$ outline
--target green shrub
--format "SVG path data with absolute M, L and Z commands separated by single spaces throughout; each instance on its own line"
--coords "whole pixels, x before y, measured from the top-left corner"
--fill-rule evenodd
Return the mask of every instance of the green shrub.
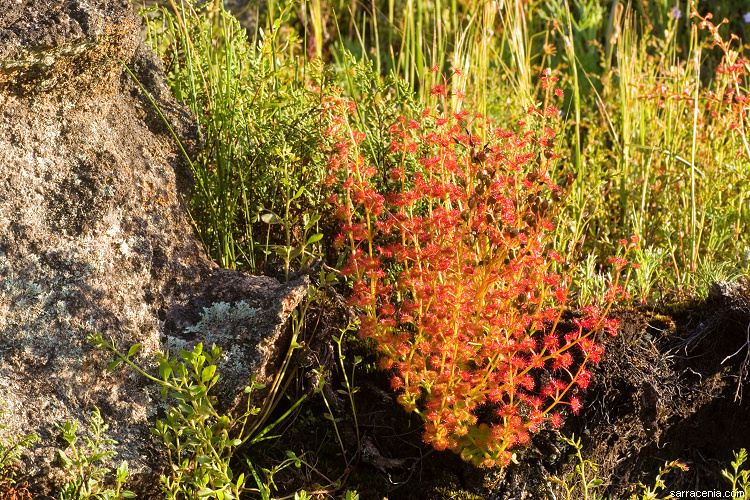
M 17 470 L 17 465 L 22 453 L 36 442 L 39 441 L 39 437 L 34 433 L 23 436 L 13 434 L 0 439 L 0 496 L 15 494 L 23 500 L 25 487 L 17 484 L 16 479 Z M 0 422 L 10 413 L 4 409 L 0 411 Z M 0 431 L 4 431 L 10 427 L 0 424 Z
M 65 472 L 72 477 L 62 487 L 59 494 L 60 500 L 115 500 L 121 498 L 133 498 L 134 494 L 129 491 L 123 491 L 122 487 L 128 477 L 128 469 L 127 462 L 123 461 L 115 471 L 115 489 L 104 487 L 111 469 L 104 464 L 117 453 L 109 449 L 118 443 L 104 436 L 109 426 L 105 424 L 98 408 L 94 407 L 91 419 L 91 429 L 92 437 L 84 436 L 84 446 L 77 445 L 78 441 L 77 431 L 78 421 L 76 420 L 57 425 L 58 430 L 62 432 L 62 437 L 68 444 L 68 450 L 58 450 L 58 457 Z

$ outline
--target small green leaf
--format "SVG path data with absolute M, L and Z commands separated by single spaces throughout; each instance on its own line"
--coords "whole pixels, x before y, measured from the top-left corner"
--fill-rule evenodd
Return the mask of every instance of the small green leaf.
M 214 416 L 215 413 L 211 407 L 207 405 L 203 404 L 200 404 L 196 410 L 196 413 L 201 416 L 208 417 Z
M 123 498 L 135 498 L 135 494 L 133 492 L 129 491 L 124 491 L 120 493 Z
M 57 452 L 59 460 L 63 463 L 64 467 L 66 468 L 71 467 L 72 463 L 71 461 L 63 451 L 58 449 Z
M 202 455 L 196 459 L 197 462 L 201 464 L 206 464 L 211 463 L 212 459 L 211 457 L 206 455 Z
M 179 403 L 178 406 L 182 414 L 186 416 L 187 417 L 191 416 L 195 413 L 194 412 L 193 408 L 183 403 Z
M 266 223 L 269 224 L 283 224 L 283 222 L 276 214 L 270 213 L 268 213 L 261 216 L 261 220 Z
M 307 213 L 305 213 L 303 217 L 305 226 L 305 229 L 309 229 L 316 225 L 320 219 L 320 215 L 316 215 L 309 217 Z
M 113 371 L 120 364 L 122 360 L 119 358 L 109 363 L 107 366 L 106 372 L 109 373 Z
M 311 244 L 321 240 L 323 238 L 323 234 L 319 233 L 313 235 L 307 240 L 306 244 Z
M 179 400 L 184 401 L 189 399 L 188 395 L 185 394 L 181 392 L 174 392 L 172 395 L 172 397 Z
M 205 487 L 200 489 L 197 493 L 199 498 L 206 498 L 215 495 L 215 491 Z
M 127 477 L 129 471 L 128 470 L 128 466 L 126 461 L 123 461 L 117 469 L 116 473 L 118 478 L 123 479 Z
M 163 380 L 167 380 L 170 375 L 171 375 L 172 371 L 172 370 L 171 366 L 167 363 L 161 363 L 160 366 L 160 375 L 162 379 Z
M 141 346 L 141 344 L 139 343 L 132 346 L 131 346 L 128 352 L 127 358 L 129 358 L 136 354 L 139 350 Z
M 216 370 L 216 366 L 214 365 L 209 365 L 202 370 L 201 380 L 204 384 L 205 383 L 211 380 L 211 379 L 214 375 Z
M 190 386 L 188 390 L 191 397 L 195 399 L 199 399 L 205 396 L 206 390 L 207 389 L 203 386 L 193 385 L 194 386 Z
M 603 482 L 603 480 L 598 478 L 594 478 L 596 479 L 593 479 L 588 483 L 587 488 L 595 488 L 600 486 Z
M 218 360 L 221 356 L 222 352 L 221 348 L 215 345 L 212 345 L 211 354 L 211 358 L 214 360 Z

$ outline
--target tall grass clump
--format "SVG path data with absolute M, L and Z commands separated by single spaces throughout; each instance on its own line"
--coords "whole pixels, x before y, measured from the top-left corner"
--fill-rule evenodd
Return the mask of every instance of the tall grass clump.
M 151 45 L 162 57 L 172 89 L 179 100 L 188 104 L 196 115 L 201 130 L 204 148 L 193 163 L 196 186 L 190 209 L 199 236 L 211 257 L 224 267 L 261 270 L 267 254 L 275 254 L 282 258 L 287 275 L 292 261 L 304 264 L 314 251 L 316 225 L 315 208 L 321 204 L 320 192 L 316 189 L 326 166 L 319 146 L 325 142 L 326 117 L 320 110 L 327 95 L 321 64 L 298 65 L 298 45 L 293 33 L 280 34 L 282 24 L 289 12 L 281 12 L 270 31 L 262 34 L 257 46 L 249 43 L 245 30 L 219 5 L 196 11 L 187 3 L 150 15 L 148 26 Z
M 334 124 L 330 111 L 341 95 L 334 77 L 325 73 L 321 60 L 306 62 L 299 38 L 285 25 L 289 20 L 290 10 L 279 11 L 269 31 L 260 31 L 257 45 L 249 44 L 245 30 L 219 4 L 197 10 L 185 4 L 150 14 L 148 24 L 150 44 L 162 57 L 170 84 L 177 98 L 189 105 L 196 115 L 205 146 L 193 164 L 197 185 L 189 208 L 197 233 L 209 255 L 223 267 L 263 272 L 270 255 L 282 262 L 284 275 L 288 277 L 291 269 L 304 266 L 322 251 L 326 205 L 327 150 L 333 145 L 327 132 Z M 382 146 L 388 125 L 399 115 L 411 113 L 416 106 L 413 94 L 403 82 L 395 78 L 381 79 L 367 61 L 358 61 L 349 53 L 343 52 L 347 69 L 341 83 L 348 87 L 358 101 L 357 120 L 371 134 L 365 154 L 376 163 L 382 163 L 387 147 Z
M 663 39 L 654 36 L 633 11 L 627 10 L 623 16 L 616 53 L 619 89 L 601 106 L 602 126 L 597 132 L 598 148 L 613 144 L 613 155 L 593 153 L 594 157 L 610 158 L 611 169 L 591 169 L 584 179 L 588 186 L 601 186 L 600 190 L 586 201 L 586 207 L 600 219 L 591 229 L 596 239 L 613 242 L 627 233 L 638 234 L 650 258 L 640 263 L 651 266 L 653 258 L 659 257 L 653 271 L 662 275 L 662 288 L 684 293 L 696 290 L 708 260 L 729 263 L 729 274 L 742 270 L 738 268 L 750 246 L 745 228 L 750 224 L 748 180 L 747 120 L 743 113 L 747 108 L 745 92 L 742 86 L 743 65 L 732 45 L 733 39 L 726 42 L 709 20 L 696 15 L 700 23 L 691 28 L 688 54 L 681 55 L 676 41 L 679 19 L 672 16 Z M 709 56 L 719 61 L 715 78 L 702 71 Z M 711 35 L 708 43 L 701 40 L 699 27 Z M 606 129 L 609 137 L 601 137 Z
M 529 22 L 529 40 L 545 39 L 539 51 L 569 92 L 561 107 L 566 119 L 566 133 L 559 135 L 561 154 L 578 176 L 566 206 L 568 231 L 579 236 L 596 272 L 580 274 L 579 283 L 607 270 L 606 259 L 617 251 L 619 240 L 633 234 L 639 235 L 642 249 L 632 255 L 641 268 L 632 284 L 645 295 L 642 300 L 701 292 L 707 279 L 736 276 L 750 271 L 750 243 L 743 228 L 750 224 L 746 138 L 745 95 L 740 44 L 726 33 L 727 22 L 713 26 L 710 17 L 690 15 L 690 8 L 661 2 L 633 6 L 574 0 L 559 4 L 545 3 L 524 6 L 527 19 L 544 19 L 547 25 Z M 530 60 L 528 69 L 532 75 L 541 70 Z M 496 105 L 491 112 L 501 112 Z

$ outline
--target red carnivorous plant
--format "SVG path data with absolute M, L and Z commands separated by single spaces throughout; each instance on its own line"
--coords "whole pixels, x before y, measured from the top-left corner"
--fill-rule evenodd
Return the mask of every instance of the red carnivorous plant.
M 425 421 L 424 440 L 439 450 L 451 449 L 478 466 L 508 466 L 514 449 L 530 441 L 530 435 L 546 426 L 559 427 L 566 411 L 578 412 L 582 405 L 578 392 L 590 384 L 589 364 L 598 362 L 604 350 L 595 340 L 596 332 L 616 333 L 617 322 L 607 317 L 607 308 L 584 307 L 571 323 L 561 321 L 572 289 L 565 256 L 553 248 L 556 222 L 572 182 L 572 175 L 555 175 L 560 159 L 555 151 L 555 133 L 547 125 L 558 118 L 558 110 L 550 105 L 554 79 L 546 73 L 541 83 L 546 93 L 545 103 L 528 110 L 528 119 L 508 129 L 497 126 L 490 120 L 466 111 L 447 113 L 429 107 L 418 120 L 401 119 L 391 127 L 391 168 L 381 173 L 358 153 L 365 135 L 349 127 L 345 112 L 331 132 L 340 138 L 330 163 L 333 175 L 340 175 L 344 187 L 338 197 L 332 197 L 344 226 L 336 244 L 347 252 L 348 261 L 342 272 L 354 281 L 350 304 L 362 310 L 360 335 L 376 339 L 383 369 L 393 370 L 392 386 L 405 410 L 418 413 Z M 447 109 L 447 85 L 440 85 L 432 91 Z M 616 279 L 611 285 L 607 305 L 623 292 Z M 613 276 L 619 276 L 625 260 L 615 259 Z M 391 186 L 387 193 L 378 192 L 377 186 Z

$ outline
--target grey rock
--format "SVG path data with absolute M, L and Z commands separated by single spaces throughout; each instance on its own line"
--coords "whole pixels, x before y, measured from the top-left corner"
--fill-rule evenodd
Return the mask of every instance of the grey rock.
M 289 344 L 288 316 L 304 297 L 308 284 L 306 278 L 282 286 L 274 280 L 221 269 L 208 261 L 190 226 L 185 208 L 193 183 L 190 168 L 161 118 L 138 86 L 123 68 L 124 61 L 156 101 L 190 155 L 200 147 L 198 132 L 190 113 L 171 98 L 158 59 L 139 40 L 140 23 L 126 0 L 12 0 L 0 3 L 0 383 L 8 433 L 38 433 L 41 439 L 24 463 L 35 499 L 54 494 L 64 478 L 54 464 L 55 451 L 60 445 L 55 424 L 77 418 L 80 429 L 87 429 L 94 404 L 110 426 L 109 437 L 118 440 L 116 461 L 127 460 L 134 477 L 128 486 L 143 498 L 159 498 L 158 477 L 165 467 L 165 454 L 148 430 L 165 408 L 157 387 L 127 368 L 104 375 L 109 356 L 85 342 L 88 334 L 99 331 L 124 350 L 134 343 L 143 344 L 136 361 L 154 370 L 156 353 L 167 347 L 218 344 L 229 354 L 220 367 L 224 382 L 217 390 L 225 409 L 235 408 L 253 373 L 262 382 L 272 380 Z

